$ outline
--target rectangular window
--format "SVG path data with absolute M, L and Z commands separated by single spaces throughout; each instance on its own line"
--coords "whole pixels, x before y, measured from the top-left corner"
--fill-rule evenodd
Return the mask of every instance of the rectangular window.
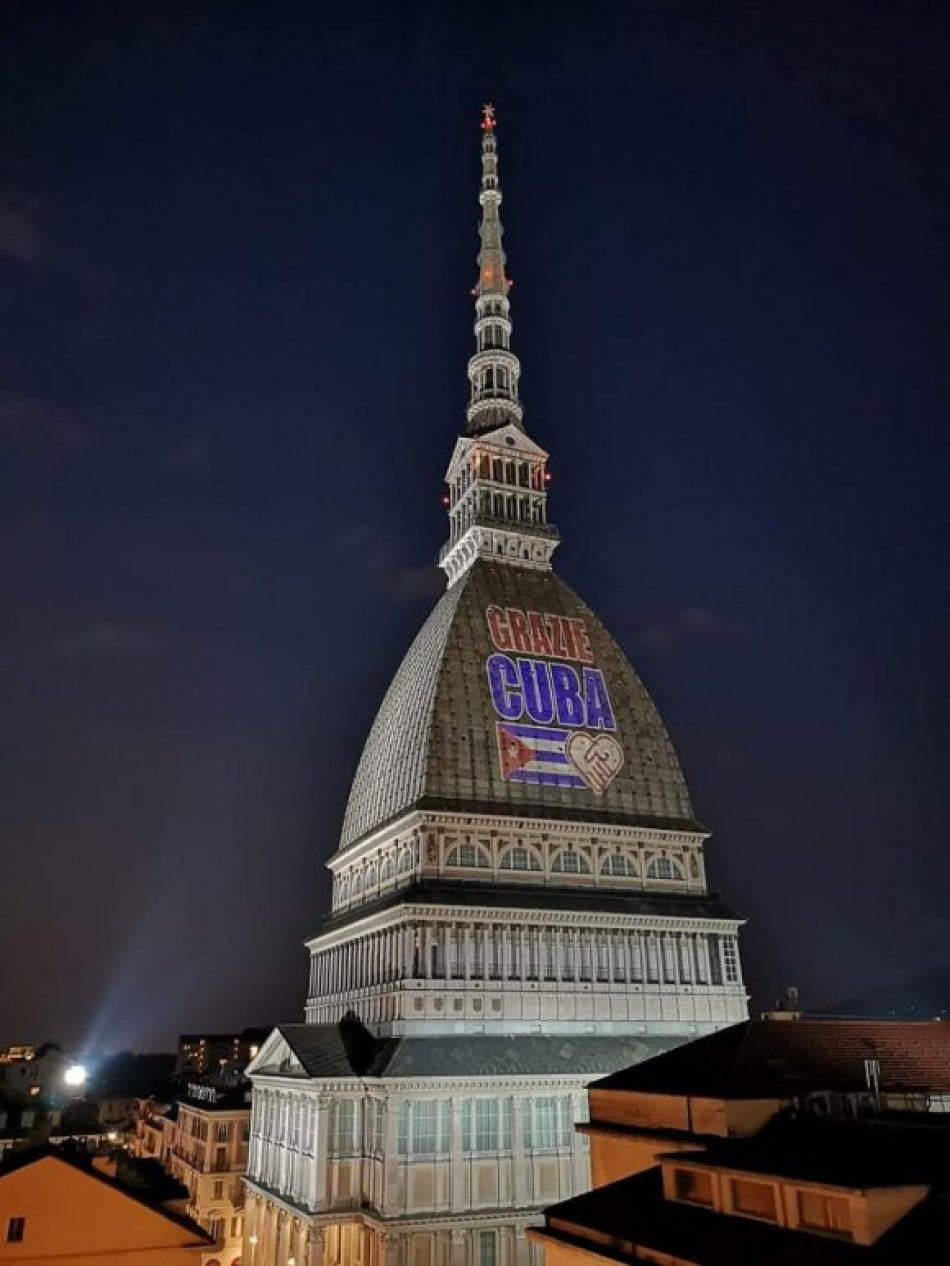
M 532 1100 L 525 1115 L 526 1137 L 527 1146 L 534 1149 L 554 1149 L 557 1145 L 558 1118 L 557 1113 L 557 1100 L 553 1097 L 545 1097 Z
M 733 1206 L 736 1212 L 749 1216 L 775 1222 L 777 1217 L 774 1187 L 768 1184 L 744 1179 L 735 1179 L 732 1183 Z
M 739 983 L 738 954 L 735 939 L 731 937 L 723 937 L 722 942 L 722 948 L 723 970 L 726 983 L 733 984 Z
M 223 1199 L 224 1193 L 224 1184 L 223 1180 L 213 1182 L 213 1194 L 212 1198 L 215 1200 Z
M 215 1137 L 217 1142 L 228 1142 L 230 1134 L 230 1123 L 225 1122 L 221 1122 L 216 1125 Z
M 496 1266 L 496 1245 L 497 1239 L 495 1231 L 480 1231 L 479 1236 L 479 1266 Z
M 20 1242 L 24 1241 L 26 1220 L 25 1216 L 16 1216 L 8 1218 L 7 1227 L 6 1239 L 7 1243 Z
M 330 1139 L 330 1154 L 335 1157 L 347 1157 L 359 1154 L 357 1103 L 353 1100 L 338 1100 L 333 1103 L 332 1108 Z
M 713 1183 L 712 1174 L 706 1171 L 687 1169 L 676 1169 L 674 1173 L 674 1186 L 676 1197 L 681 1200 L 708 1206 L 713 1206 Z
M 797 1194 L 799 1214 L 799 1220 L 802 1226 L 844 1236 L 850 1236 L 851 1231 L 850 1215 L 847 1198 L 830 1195 L 817 1191 L 800 1190 Z

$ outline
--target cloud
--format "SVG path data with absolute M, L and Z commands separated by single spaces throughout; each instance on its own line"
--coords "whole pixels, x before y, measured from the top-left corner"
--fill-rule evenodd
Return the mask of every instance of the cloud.
M 686 640 L 703 639 L 726 640 L 742 635 L 746 629 L 741 621 L 728 618 L 709 608 L 695 606 L 683 608 L 668 618 L 655 621 L 639 631 L 636 640 L 641 644 L 658 653 L 668 652 Z
M 63 636 L 56 646 L 61 653 L 72 656 L 107 656 L 138 654 L 154 649 L 154 640 L 149 634 L 134 626 L 115 623 L 97 622 L 71 634 Z
M 46 252 L 46 239 L 42 229 L 37 205 L 25 195 L 12 191 L 0 191 L 0 258 L 11 260 L 20 264 L 31 264 L 39 261 Z
M 87 431 L 68 412 L 52 402 L 35 397 L 9 394 L 0 396 L 0 438 L 26 448 L 46 452 L 67 452 L 82 446 L 87 440 Z
M 101 273 L 78 247 L 58 245 L 49 232 L 41 204 L 33 196 L 18 190 L 0 189 L 0 260 L 6 260 L 23 267 L 45 268 L 69 275 L 86 287 L 97 287 L 103 280 Z
M 406 565 L 398 562 L 392 543 L 372 525 L 360 522 L 343 529 L 331 542 L 331 549 L 361 567 L 364 573 L 377 584 L 383 594 L 396 600 L 411 600 L 424 597 L 436 597 L 444 588 L 443 573 L 433 566 Z
M 166 468 L 174 470 L 185 470 L 197 468 L 205 464 L 209 459 L 211 452 L 211 445 L 208 436 L 203 432 L 197 431 L 176 449 L 169 453 L 164 459 L 163 464 Z

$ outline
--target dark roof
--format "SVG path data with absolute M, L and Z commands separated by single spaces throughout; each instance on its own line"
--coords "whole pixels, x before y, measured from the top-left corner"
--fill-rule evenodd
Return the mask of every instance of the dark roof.
M 415 1077 L 560 1075 L 595 1076 L 638 1059 L 645 1059 L 670 1046 L 678 1039 L 668 1038 L 600 1035 L 564 1036 L 474 1034 L 377 1039 L 354 1018 L 348 1018 L 335 1025 L 282 1025 L 277 1027 L 309 1077 Z M 293 1075 L 276 1066 L 259 1068 L 259 1074 Z
M 884 1266 L 906 1266 L 909 1262 L 931 1260 L 935 1245 L 946 1244 L 950 1235 L 950 1203 L 943 1194 L 933 1193 L 871 1246 L 862 1246 L 829 1237 L 781 1228 L 757 1220 L 664 1200 L 659 1167 L 552 1206 L 545 1213 L 545 1231 L 566 1242 L 628 1264 L 638 1247 L 703 1266 L 748 1266 L 752 1263 L 776 1266 L 851 1266 L 860 1263 Z
M 324 922 L 324 930 L 335 929 L 389 908 L 406 904 L 469 904 L 504 909 L 568 911 L 669 917 L 735 920 L 738 916 L 715 894 L 694 894 L 675 892 L 628 891 L 561 887 L 512 883 L 500 884 L 475 880 L 422 879 L 404 888 L 393 891 L 376 900 L 342 913 L 329 915 Z
M 558 575 L 480 559 L 441 597 L 412 644 L 394 676 L 368 736 L 353 780 L 339 843 L 343 850 L 400 814 L 419 804 L 442 805 L 457 811 L 478 803 L 488 812 L 519 816 L 568 816 L 571 820 L 698 829 L 683 774 L 666 730 L 650 696 L 624 654 L 597 616 Z M 495 651 L 486 622 L 486 608 L 493 606 L 548 613 L 585 622 L 595 664 L 605 677 L 616 722 L 615 736 L 624 750 L 624 763 L 602 794 L 580 787 L 505 780 L 499 766 L 496 721 L 485 671 L 486 660 Z
M 632 1060 L 648 1058 L 659 1050 L 668 1048 L 676 1039 L 604 1035 L 560 1036 L 530 1035 L 453 1035 L 424 1038 L 405 1037 L 395 1040 L 373 1065 L 370 1075 L 390 1077 L 499 1076 L 566 1075 L 595 1076 Z
M 950 1091 L 950 1022 L 803 1018 L 778 1020 L 767 1018 L 743 1022 L 698 1039 L 651 1060 L 616 1073 L 595 1083 L 591 1089 L 731 1098 L 788 1098 L 814 1091 L 858 1092 L 866 1088 L 865 1060 L 879 1061 L 881 1090 L 896 1092 Z
M 924 1184 L 950 1190 L 950 1124 L 943 1113 L 904 1114 L 894 1112 L 854 1119 L 778 1116 L 753 1137 L 708 1142 L 703 1151 L 689 1154 L 689 1161 L 721 1168 L 823 1183 L 857 1190 Z

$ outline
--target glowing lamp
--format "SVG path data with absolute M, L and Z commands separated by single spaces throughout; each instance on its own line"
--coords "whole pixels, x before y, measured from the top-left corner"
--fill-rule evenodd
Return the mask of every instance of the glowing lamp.
M 85 1068 L 79 1064 L 75 1064 L 68 1067 L 64 1074 L 64 1084 L 74 1087 L 82 1086 L 87 1081 L 87 1073 Z

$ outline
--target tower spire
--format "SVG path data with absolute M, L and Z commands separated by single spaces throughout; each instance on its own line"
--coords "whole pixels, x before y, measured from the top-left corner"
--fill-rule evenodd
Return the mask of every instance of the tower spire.
M 500 214 L 502 192 L 499 184 L 495 109 L 489 102 L 482 109 L 481 184 L 479 198 L 481 212 L 477 283 L 473 291 L 476 301 L 475 337 L 477 350 L 469 363 L 470 399 L 467 411 L 468 434 L 477 435 L 511 422 L 521 427 L 523 412 L 518 396 L 520 363 L 512 351 L 509 291 L 512 285 L 505 272 L 506 259 L 502 244 L 503 230 Z
M 446 476 L 446 498 L 451 533 L 441 552 L 440 563 L 452 585 L 462 578 L 478 559 L 534 570 L 549 570 L 558 539 L 557 529 L 547 521 L 547 453 L 524 432 L 519 394 L 520 363 L 511 349 L 510 282 L 506 275 L 500 214 L 502 196 L 498 178 L 495 110 L 489 103 L 482 110 L 479 274 L 474 290 L 476 351 L 467 365 L 471 391 L 465 433 L 457 442 Z

